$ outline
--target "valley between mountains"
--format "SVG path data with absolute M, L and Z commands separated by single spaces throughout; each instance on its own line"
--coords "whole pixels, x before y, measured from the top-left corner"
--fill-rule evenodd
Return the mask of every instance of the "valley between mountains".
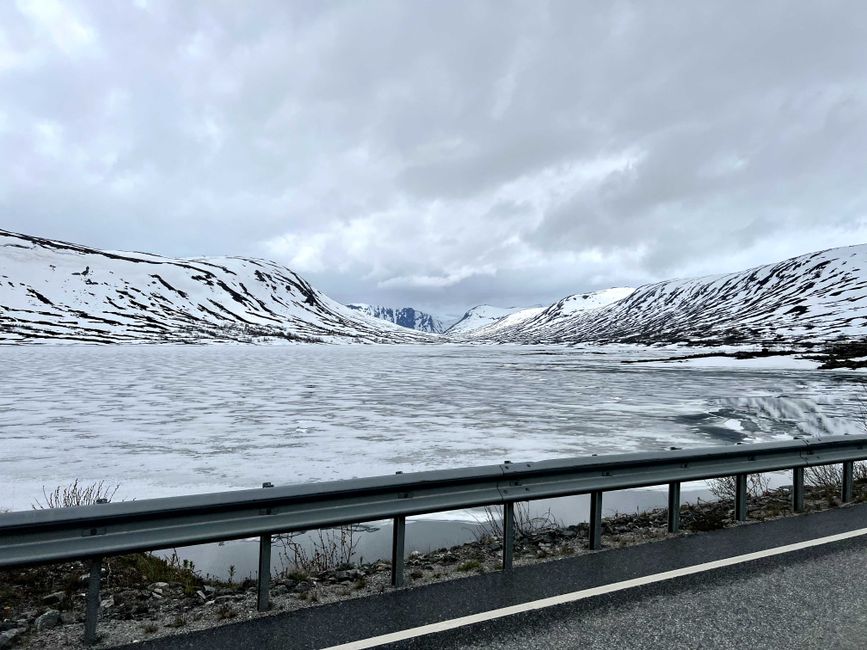
M 448 329 L 434 316 L 409 308 L 390 308 L 360 303 L 344 305 L 329 298 L 292 270 L 266 260 L 236 257 L 176 259 L 152 254 L 110 251 L 0 230 L 0 343 L 78 342 L 83 343 L 210 343 L 428 343 L 459 342 L 545 344 L 609 343 L 718 345 L 725 344 L 797 345 L 860 340 L 867 331 L 867 245 L 857 245 L 812 253 L 736 273 L 573 294 L 547 307 L 502 308 L 483 305 L 472 308 Z

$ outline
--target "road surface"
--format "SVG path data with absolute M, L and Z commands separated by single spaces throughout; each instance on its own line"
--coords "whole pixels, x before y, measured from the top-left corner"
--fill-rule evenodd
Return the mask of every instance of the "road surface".
M 867 505 L 859 505 L 602 552 L 516 569 L 511 574 L 493 573 L 292 612 L 128 646 L 152 650 L 246 648 L 323 648 L 352 643 L 349 647 L 432 648 L 867 648 L 867 538 L 865 534 L 765 557 L 738 559 L 747 554 L 767 554 L 793 543 L 809 544 L 836 535 L 867 531 Z M 469 616 L 487 618 L 492 610 L 525 608 L 536 600 L 574 598 L 576 593 L 582 599 L 421 636 L 405 631 L 434 624 L 440 628 L 459 625 L 451 621 Z M 594 591 L 622 581 L 652 581 L 669 571 L 688 574 L 596 596 Z M 694 567 L 708 562 L 735 563 L 694 574 Z

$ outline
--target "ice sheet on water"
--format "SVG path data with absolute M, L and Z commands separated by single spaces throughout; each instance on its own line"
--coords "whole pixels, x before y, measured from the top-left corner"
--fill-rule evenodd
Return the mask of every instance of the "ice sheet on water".
M 472 465 L 581 455 L 778 439 L 799 433 L 822 434 L 860 431 L 860 394 L 846 373 L 788 370 L 699 369 L 621 364 L 623 358 L 671 353 L 626 347 L 576 349 L 508 346 L 306 346 L 278 347 L 116 346 L 0 347 L 3 381 L 0 387 L 0 508 L 28 508 L 43 488 L 79 480 L 121 483 L 120 498 L 139 498 L 259 486 L 264 481 L 283 484 Z

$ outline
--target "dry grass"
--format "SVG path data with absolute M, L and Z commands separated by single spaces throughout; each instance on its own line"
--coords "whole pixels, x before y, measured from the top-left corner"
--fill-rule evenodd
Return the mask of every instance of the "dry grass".
M 528 502 L 514 502 L 514 521 L 515 535 L 517 539 L 527 538 L 544 531 L 562 528 L 563 524 L 554 517 L 550 509 L 541 515 L 535 516 L 530 515 L 530 507 Z M 483 509 L 483 513 L 475 518 L 479 528 L 475 534 L 477 541 L 488 539 L 501 540 L 503 536 L 503 508 L 488 506 Z
M 838 492 L 842 489 L 842 464 L 832 464 L 830 465 L 823 465 L 807 468 L 805 472 L 805 483 L 818 489 L 826 493 L 831 494 Z M 863 482 L 867 481 L 867 463 L 863 462 L 858 462 L 854 464 L 854 480 L 857 482 Z
M 733 475 L 709 480 L 708 482 L 708 489 L 719 501 L 733 501 L 736 497 L 736 479 Z M 747 493 L 749 497 L 756 498 L 763 496 L 767 494 L 770 481 L 768 477 L 762 474 L 749 474 L 747 481 Z
M 78 478 L 71 484 L 56 487 L 51 492 L 47 492 L 44 486 L 42 490 L 44 501 L 36 500 L 32 505 L 32 509 L 50 509 L 89 505 L 110 502 L 118 491 L 119 485 L 110 486 L 101 481 L 87 485 L 80 484 Z
M 281 555 L 285 565 L 291 568 L 291 572 L 312 575 L 351 564 L 360 540 L 356 526 L 350 525 L 331 529 L 318 529 L 312 539 L 312 544 L 304 539 L 305 532 L 284 533 L 274 538 L 275 543 L 282 546 Z M 288 567 L 286 573 L 290 573 Z

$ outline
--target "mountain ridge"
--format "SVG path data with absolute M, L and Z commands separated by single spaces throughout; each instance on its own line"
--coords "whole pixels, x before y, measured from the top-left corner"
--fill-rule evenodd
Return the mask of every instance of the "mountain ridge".
M 0 342 L 30 342 L 61 340 L 95 343 L 132 342 L 244 342 L 267 341 L 311 342 L 425 342 L 431 337 L 355 312 L 329 298 L 291 270 L 267 260 L 237 257 L 171 258 L 145 253 L 103 251 L 85 246 L 0 230 Z
M 501 308 L 486 304 L 481 304 L 473 307 L 466 311 L 462 317 L 448 328 L 444 333 L 446 336 L 463 335 L 468 334 L 475 330 L 485 327 L 501 319 L 517 312 L 523 311 L 528 308 L 522 307 Z
M 571 314 L 552 314 L 552 308 L 533 318 L 486 335 L 482 332 L 473 339 L 490 342 L 548 343 L 666 343 L 727 344 L 764 342 L 806 343 L 863 336 L 867 333 L 867 243 L 813 252 L 738 272 L 656 282 L 644 285 L 605 306 Z
M 564 344 L 591 343 L 690 343 L 706 345 L 750 343 L 806 343 L 863 337 L 867 331 L 867 244 L 828 249 L 737 272 L 656 282 L 634 288 L 620 287 L 570 295 L 548 306 L 502 308 L 477 304 L 441 335 L 442 324 L 434 317 L 409 307 L 396 309 L 358 303 L 345 307 L 319 291 L 292 270 L 265 259 L 239 257 L 172 258 L 146 253 L 100 250 L 76 244 L 0 230 L 0 342 L 77 341 L 99 343 L 126 342 L 359 342 L 406 343 L 455 342 Z

